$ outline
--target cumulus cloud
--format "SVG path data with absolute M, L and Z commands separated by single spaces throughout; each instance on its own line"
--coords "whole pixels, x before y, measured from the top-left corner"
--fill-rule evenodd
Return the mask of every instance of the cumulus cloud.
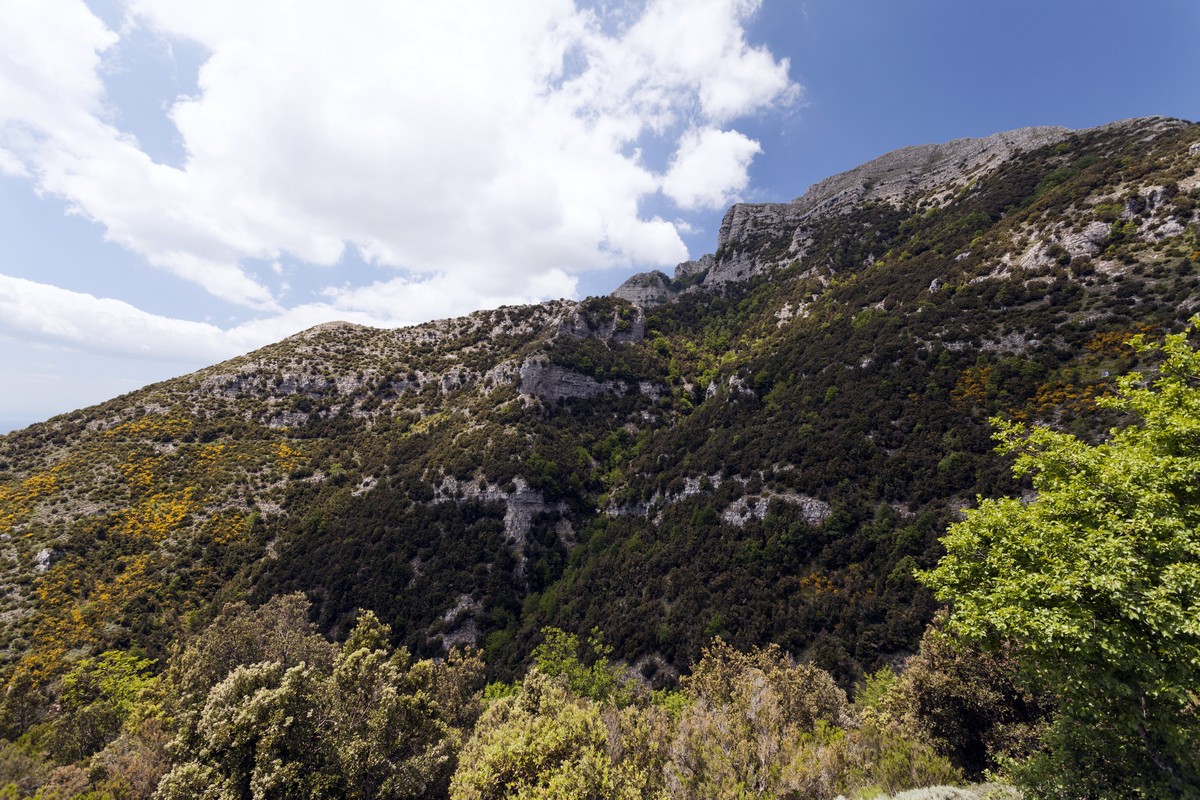
M 683 209 L 723 207 L 748 185 L 748 170 L 751 160 L 762 149 L 757 142 L 736 131 L 707 130 L 690 132 L 683 137 L 663 182 L 663 191 Z
M 104 63 L 121 41 L 78 0 L 11 0 L 0 40 L 0 170 L 31 176 L 38 191 L 65 198 L 71 210 L 103 225 L 106 237 L 219 297 L 285 320 L 288 314 L 255 270 L 286 255 L 309 265 L 338 265 L 347 247 L 395 274 L 373 287 L 331 287 L 314 307 L 377 314 L 380 303 L 455 291 L 458 304 L 441 303 L 454 314 L 501 297 L 534 298 L 574 290 L 574 274 L 597 267 L 674 263 L 688 256 L 675 223 L 640 213 L 642 202 L 661 193 L 686 210 L 719 204 L 743 189 L 757 143 L 727 127 L 734 119 L 795 100 L 787 62 L 746 41 L 744 28 L 758 0 L 654 0 L 602 13 L 562 0 L 509 4 L 459 0 L 425 4 L 367 0 L 338 4 L 309 0 L 129 0 L 127 22 L 168 39 L 196 41 L 206 52 L 195 96 L 179 97 L 167 110 L 187 155 L 180 167 L 157 163 L 111 120 L 103 80 Z M 648 137 L 674 154 L 666 175 L 643 163 L 638 148 Z
M 107 237 L 187 280 L 195 281 L 220 298 L 268 310 L 278 309 L 268 290 L 247 275 L 237 264 L 239 257 L 255 254 L 224 237 L 191 189 L 193 175 L 153 163 L 132 139 L 109 124 L 100 74 L 102 54 L 119 41 L 79 0 L 14 0 L 5 6 L 5 23 L 0 30 L 0 118 L 0 160 L 6 173 L 33 175 L 37 191 L 64 197 L 70 210 L 102 223 Z

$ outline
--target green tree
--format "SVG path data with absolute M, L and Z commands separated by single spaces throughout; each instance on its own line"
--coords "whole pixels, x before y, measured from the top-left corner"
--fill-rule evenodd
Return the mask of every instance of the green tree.
M 337 659 L 317 705 L 327 708 L 328 729 L 323 734 L 332 744 L 343 787 L 337 796 L 351 800 L 418 798 L 444 793 L 461 739 L 442 719 L 443 711 L 437 704 L 435 665 L 426 660 L 411 665 L 408 651 L 402 647 L 394 651 L 387 645 L 391 630 L 368 611 L 362 614 Z
M 680 714 L 666 767 L 668 795 L 678 800 L 744 800 L 748 798 L 808 798 L 830 800 L 837 796 L 869 796 L 956 781 L 962 776 L 920 739 L 906 738 L 901 730 L 867 714 L 851 720 L 845 695 L 827 672 L 809 664 L 797 663 L 775 645 L 743 654 L 718 639 L 707 649 L 692 675 L 681 680 L 688 702 Z
M 681 681 L 689 703 L 682 709 L 666 773 L 671 796 L 685 799 L 777 796 L 785 789 L 787 768 L 805 749 L 805 736 L 812 733 L 818 724 L 841 722 L 847 699 L 828 674 L 815 666 L 795 663 L 775 645 L 752 653 L 739 652 L 719 638 L 707 648 L 692 674 Z
M 577 636 L 552 627 L 542 629 L 544 640 L 534 650 L 534 659 L 537 669 L 544 674 L 552 677 L 563 676 L 570 692 L 599 701 L 610 701 L 619 706 L 625 706 L 632 702 L 636 686 L 622 669 L 609 660 L 613 647 L 604 643 L 599 631 L 594 629 L 588 640 L 589 653 L 583 656 L 591 661 L 590 667 L 580 656 L 581 646 Z
M 62 680 L 59 693 L 60 716 L 56 719 L 51 736 L 51 749 L 61 762 L 72 762 L 89 756 L 118 735 L 134 708 L 138 695 L 153 683 L 148 671 L 154 662 L 132 653 L 114 650 L 105 652 L 94 658 L 83 658 Z
M 364 612 L 331 663 L 302 661 L 290 667 L 278 660 L 238 665 L 208 691 L 198 715 L 189 707 L 174 748 L 186 758 L 164 777 L 155 796 L 159 800 L 181 800 L 199 797 L 211 800 L 245 800 L 271 797 L 397 800 L 445 795 L 463 733 L 453 725 L 471 723 L 462 708 L 442 709 L 441 702 L 456 702 L 468 709 L 476 707 L 473 687 L 483 666 L 477 660 L 454 653 L 444 662 L 411 661 L 407 649 L 389 646 L 390 629 L 369 612 Z M 188 665 L 207 665 L 195 674 L 213 674 L 209 658 L 189 659 Z M 312 649 L 305 639 L 297 639 L 307 651 L 323 655 L 325 648 Z
M 303 663 L 327 673 L 338 651 L 317 632 L 308 617 L 308 600 L 302 593 L 276 596 L 258 608 L 251 608 L 241 601 L 228 604 L 211 624 L 186 641 L 172 657 L 164 676 L 166 707 L 176 717 L 180 732 L 180 746 L 187 750 L 196 750 L 199 746 L 196 729 L 210 691 L 238 667 L 264 663 L 278 663 L 284 670 Z
M 1028 752 L 1035 742 L 1047 713 L 1044 700 L 1020 685 L 1017 664 L 1004 650 L 986 651 L 945 633 L 942 620 L 935 620 L 923 636 L 918 653 L 907 661 L 899 677 L 886 668 L 868 681 L 865 691 L 885 719 L 897 721 L 912 737 L 926 740 L 974 779 L 982 778 L 985 770 L 996 768 L 1000 760 Z
M 451 783 L 450 796 L 454 800 L 533 800 L 569 800 L 573 798 L 611 798 L 619 800 L 661 796 L 662 761 L 666 743 L 666 714 L 655 707 L 641 709 L 631 706 L 621 709 L 573 694 L 567 687 L 566 675 L 548 676 L 534 667 L 526 676 L 518 693 L 493 701 L 485 711 L 460 756 L 460 766 Z
M 1162 355 L 1158 376 L 1151 382 L 1135 372 L 1119 380 L 1119 393 L 1102 404 L 1133 416 L 1135 421 L 1111 431 L 1107 441 L 1094 446 L 1050 429 L 996 422 L 1000 452 L 1016 455 L 1015 473 L 1032 476 L 1035 500 L 985 499 L 943 538 L 947 553 L 936 569 L 918 576 L 951 606 L 950 630 L 993 647 L 1009 646 L 1033 683 L 1054 693 L 1059 711 L 1044 742 L 1045 750 L 1025 765 L 1023 773 L 1033 795 L 1052 797 L 1137 797 L 1200 796 L 1200 500 L 1200 355 L 1187 341 L 1200 319 L 1194 319 L 1192 328 L 1155 346 L 1135 337 L 1135 347 Z

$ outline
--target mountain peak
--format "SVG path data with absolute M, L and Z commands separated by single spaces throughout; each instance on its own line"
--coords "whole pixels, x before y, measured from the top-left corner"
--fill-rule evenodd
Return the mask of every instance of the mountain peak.
M 1056 125 L 1015 129 L 979 138 L 961 138 L 938 144 L 923 144 L 899 148 L 849 170 L 829 177 L 813 185 L 802 195 L 788 204 L 804 215 L 834 213 L 866 202 L 879 201 L 896 204 L 936 189 L 943 194 L 953 187 L 993 169 L 1016 154 L 1060 141 L 1071 133 L 1070 129 Z
M 1094 128 L 1075 131 L 1061 126 L 1024 127 L 977 138 L 965 137 L 938 144 L 922 144 L 900 148 L 813 184 L 804 194 L 788 202 L 738 203 L 729 208 L 720 225 L 716 253 L 679 265 L 673 283 L 657 272 L 635 274 L 612 293 L 616 296 L 647 307 L 665 302 L 686 288 L 699 284 L 712 288 L 749 278 L 802 257 L 816 225 L 874 202 L 896 207 L 909 206 L 940 207 L 958 193 L 1019 155 L 1065 141 L 1070 136 L 1101 132 L 1116 132 L 1131 128 L 1144 129 L 1147 138 L 1189 122 L 1160 116 L 1121 120 Z M 692 279 L 683 287 L 679 279 L 683 274 Z

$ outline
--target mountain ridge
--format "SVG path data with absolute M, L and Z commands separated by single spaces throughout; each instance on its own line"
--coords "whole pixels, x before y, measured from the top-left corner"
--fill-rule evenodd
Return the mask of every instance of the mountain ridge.
M 713 287 L 764 272 L 785 261 L 803 258 L 805 245 L 803 227 L 865 203 L 880 202 L 895 205 L 922 203 L 936 207 L 969 181 L 976 180 L 1020 153 L 1062 141 L 1068 135 L 1150 125 L 1158 128 L 1186 122 L 1155 116 L 1118 121 L 1076 131 L 1060 126 L 1035 126 L 1019 128 L 982 137 L 965 137 L 941 143 L 901 147 L 811 185 L 803 194 L 788 202 L 736 203 L 727 210 L 719 228 L 716 252 L 677 265 L 673 279 L 658 271 L 634 274 L 611 294 L 639 304 L 667 302 L 678 292 L 699 284 L 672 289 L 672 283 L 699 275 L 704 286 Z M 767 262 L 750 253 L 761 239 L 777 240 L 793 231 L 786 248 L 776 247 Z
M 608 297 L 501 308 L 395 330 L 329 322 L 250 353 L 0 437 L 0 651 L 8 676 L 23 671 L 50 682 L 77 654 L 137 645 L 156 657 L 225 599 L 306 592 L 322 630 L 341 635 L 358 607 L 373 609 L 417 655 L 438 655 L 450 642 L 481 645 L 496 674 L 514 674 L 545 623 L 583 632 L 600 626 L 629 663 L 668 665 L 652 681 L 694 662 L 704 641 L 719 633 L 744 646 L 773 641 L 830 669 L 844 682 L 909 653 L 936 605 L 911 579 L 911 569 L 936 562 L 938 534 L 974 496 L 1019 490 L 990 450 L 988 416 L 1044 420 L 1091 435 L 1104 430 L 1092 400 L 1112 388 L 1108 376 L 1139 362 L 1119 344 L 1132 332 L 1176 330 L 1197 307 L 1199 131 L 1192 123 L 1148 118 L 1074 132 L 996 135 L 994 159 L 965 182 L 921 184 L 902 170 L 867 190 L 854 169 L 787 204 L 735 206 L 717 251 L 636 287 L 668 299 Z M 882 165 L 952 159 L 984 140 L 909 150 Z

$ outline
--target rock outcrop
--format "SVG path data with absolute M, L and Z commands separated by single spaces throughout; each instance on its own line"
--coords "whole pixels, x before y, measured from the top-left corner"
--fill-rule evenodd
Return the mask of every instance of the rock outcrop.
M 645 316 L 640 309 L 626 309 L 624 314 L 617 310 L 610 315 L 597 316 L 586 314 L 580 305 L 576 305 L 565 314 L 559 323 L 556 335 L 565 335 L 580 339 L 591 338 L 606 342 L 619 343 L 632 343 L 641 341 L 645 335 Z
M 650 308 L 668 302 L 695 285 L 710 271 L 716 262 L 713 254 L 706 254 L 699 259 L 682 262 L 676 266 L 673 279 L 658 270 L 633 275 L 612 292 L 612 296 L 624 299 L 642 308 Z
M 937 205 L 949 198 L 958 188 L 1001 165 L 1016 154 L 1060 141 L 1071 132 L 1063 127 L 1031 127 L 996 134 L 982 138 L 964 138 L 941 144 L 927 144 L 898 149 L 850 170 L 825 179 L 810 187 L 804 195 L 788 203 L 736 204 L 727 211 L 720 228 L 715 262 L 703 280 L 708 287 L 741 280 L 804 257 L 813 225 L 831 216 L 845 213 L 866 203 L 879 202 L 898 205 L 920 199 Z
M 624 299 L 642 308 L 655 306 L 667 302 L 677 294 L 671 289 L 670 280 L 661 270 L 643 273 L 638 273 L 628 279 L 612 292 L 612 296 Z
M 600 382 L 591 377 L 550 363 L 543 357 L 536 357 L 525 362 L 520 369 L 520 379 L 518 389 L 522 395 L 533 396 L 552 402 L 573 398 L 591 398 L 605 393 L 616 394 L 624 394 L 627 388 L 624 383 L 610 381 Z
M 787 203 L 735 204 L 727 211 L 720 226 L 716 253 L 677 265 L 673 281 L 659 271 L 635 274 L 612 293 L 644 308 L 668 302 L 682 290 L 686 279 L 702 275 L 701 285 L 711 287 L 745 279 L 804 257 L 814 227 L 820 220 L 849 211 L 871 201 L 898 205 L 919 199 L 937 205 L 951 197 L 960 187 L 995 169 L 1015 155 L 1063 140 L 1072 131 L 1061 126 L 1027 127 L 980 138 L 963 138 L 940 144 L 928 144 L 902 148 L 812 185 L 803 195 Z
M 1060 141 L 1072 132 L 1065 127 L 1030 127 L 995 134 L 981 138 L 963 138 L 940 144 L 925 144 L 898 149 L 852 169 L 825 179 L 810 187 L 806 193 L 787 205 L 802 216 L 843 212 L 863 203 L 874 201 L 896 204 L 932 192 L 937 192 L 930 198 L 936 201 L 943 200 L 958 186 L 996 168 L 1017 154 Z

